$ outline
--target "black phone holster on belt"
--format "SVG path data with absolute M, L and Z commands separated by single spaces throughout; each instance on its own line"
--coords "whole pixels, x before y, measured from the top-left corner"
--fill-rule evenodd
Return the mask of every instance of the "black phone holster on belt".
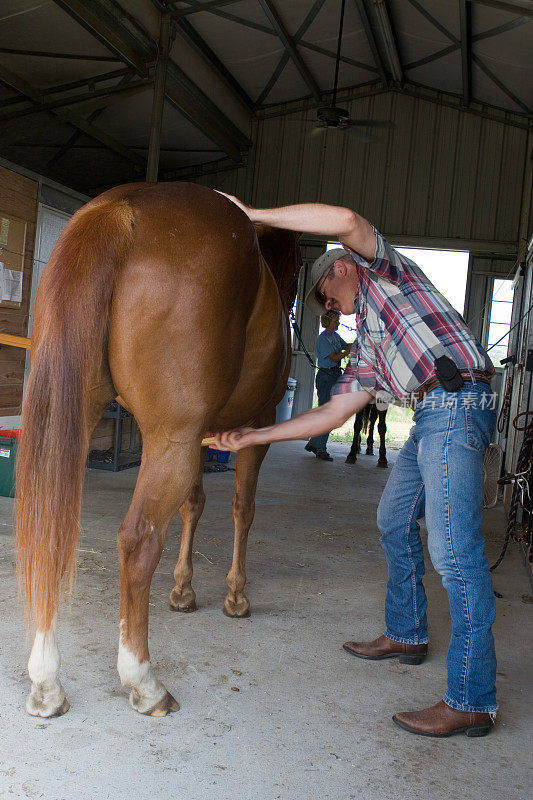
M 456 392 L 464 386 L 464 381 L 454 361 L 447 356 L 441 356 L 434 361 L 435 374 L 443 388 L 448 392 Z

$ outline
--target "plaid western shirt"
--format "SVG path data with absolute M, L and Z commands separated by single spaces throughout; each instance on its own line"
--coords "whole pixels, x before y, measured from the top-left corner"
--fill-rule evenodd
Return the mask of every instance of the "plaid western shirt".
M 493 375 L 494 368 L 487 354 L 473 335 L 460 315 L 440 293 L 415 263 L 395 250 L 376 230 L 376 257 L 371 264 L 347 246 L 343 245 L 355 261 L 359 285 L 355 300 L 356 336 L 349 358 L 349 364 L 333 389 L 334 394 L 364 390 L 375 396 L 378 391 L 390 393 L 392 402 L 407 397 L 435 374 L 434 360 L 445 354 L 453 360 L 459 369 L 474 369 Z

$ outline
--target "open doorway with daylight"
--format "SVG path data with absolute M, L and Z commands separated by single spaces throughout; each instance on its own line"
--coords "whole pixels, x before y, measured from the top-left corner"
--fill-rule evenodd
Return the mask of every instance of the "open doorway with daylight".
M 464 310 L 469 258 L 469 253 L 465 251 L 440 250 L 423 248 L 409 248 L 395 245 L 395 249 L 417 263 L 432 283 L 462 316 Z M 413 410 L 390 405 L 387 413 L 386 422 L 387 426 L 386 445 L 388 449 L 399 449 L 408 437 L 412 422 Z M 353 342 L 355 334 L 355 315 L 341 315 L 338 333 L 347 342 Z M 353 436 L 354 417 L 330 434 L 330 441 L 351 443 Z M 326 249 L 339 248 L 339 243 L 329 242 Z M 362 434 L 361 451 L 364 452 L 366 443 L 366 435 Z M 374 433 L 374 446 L 376 453 L 378 442 L 377 429 Z M 316 390 L 312 405 L 317 405 Z M 499 323 L 495 317 L 494 330 Z M 342 363 L 343 368 L 347 365 L 346 358 Z M 504 312 L 498 312 L 498 321 Z M 320 325 L 320 333 L 324 329 Z

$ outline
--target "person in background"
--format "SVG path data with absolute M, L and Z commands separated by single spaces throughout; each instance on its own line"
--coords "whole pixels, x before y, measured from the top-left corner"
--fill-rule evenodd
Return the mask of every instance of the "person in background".
M 318 370 L 316 376 L 316 386 L 319 406 L 323 405 L 330 400 L 332 390 L 341 373 L 341 360 L 349 355 L 351 345 L 346 343 L 337 332 L 339 325 L 340 316 L 338 312 L 330 311 L 321 316 L 321 323 L 324 329 L 317 338 L 316 345 L 316 353 Z M 305 446 L 305 450 L 314 454 L 319 460 L 330 461 L 334 460 L 326 449 L 329 432 L 310 438 Z

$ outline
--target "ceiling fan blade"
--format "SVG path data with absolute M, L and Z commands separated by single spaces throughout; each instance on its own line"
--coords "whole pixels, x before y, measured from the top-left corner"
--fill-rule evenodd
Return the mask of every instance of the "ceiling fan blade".
M 349 134 L 363 143 L 373 143 L 379 141 L 376 137 L 369 135 L 358 129 L 358 127 L 344 126 L 340 127 L 339 125 L 339 129 Z
M 306 138 L 315 138 L 326 129 L 324 125 L 318 125 L 314 127 L 306 134 Z
M 396 124 L 390 121 L 383 120 L 361 119 L 347 119 L 345 125 L 348 127 L 371 127 L 387 129 L 396 129 Z

